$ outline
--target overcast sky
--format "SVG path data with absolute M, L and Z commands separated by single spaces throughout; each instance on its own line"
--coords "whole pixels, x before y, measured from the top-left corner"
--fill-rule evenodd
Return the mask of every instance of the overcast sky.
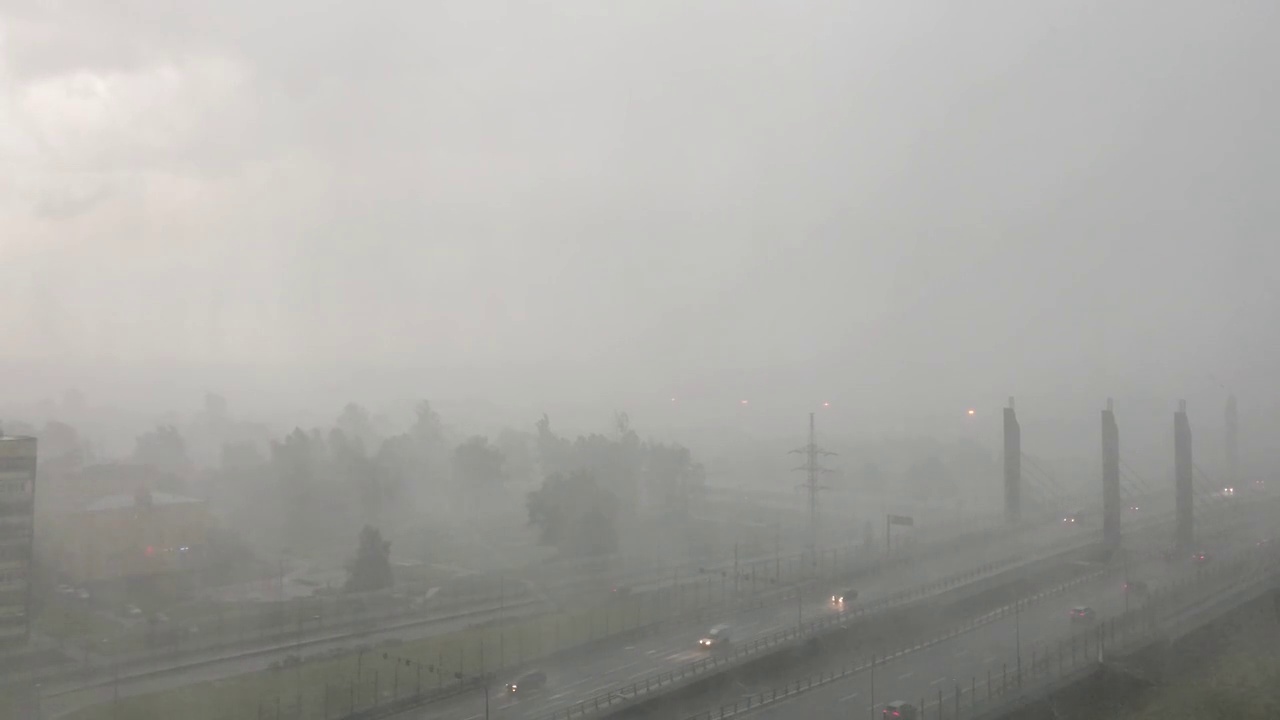
M 798 407 L 829 397 L 877 408 L 895 396 L 917 404 L 998 403 L 1011 393 L 1098 409 L 1105 394 L 1172 398 L 1231 389 L 1273 403 L 1280 345 L 1276 79 L 1280 4 L 1270 0 L 879 1 L 599 0 L 380 2 L 0 1 L 0 358 L 21 366 L 236 367 L 292 379 L 338 377 L 352 368 L 382 368 L 430 385 L 408 394 L 516 395 L 535 405 L 555 396 L 639 404 L 681 398 L 790 397 Z M 79 369 L 64 384 L 92 384 Z

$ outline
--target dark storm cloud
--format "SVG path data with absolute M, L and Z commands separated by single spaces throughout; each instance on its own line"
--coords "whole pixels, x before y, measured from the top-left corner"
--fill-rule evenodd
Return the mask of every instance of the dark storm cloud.
M 0 148 L 23 163 L 6 216 L 24 239 L 8 246 L 13 274 L 56 266 L 67 282 L 63 307 L 85 329 L 107 322 L 91 297 L 115 291 L 136 314 L 127 326 L 52 340 L 20 309 L 40 300 L 10 288 L 6 304 L 25 355 L 62 354 L 221 359 L 227 361 L 481 368 L 531 393 L 625 387 L 637 397 L 665 398 L 673 388 L 722 386 L 796 396 L 904 397 L 941 404 L 1034 389 L 1102 396 L 1117 385 L 1144 382 L 1172 396 L 1212 370 L 1238 384 L 1255 382 L 1276 348 L 1274 299 L 1261 290 L 1275 278 L 1273 97 L 1262 90 L 1277 59 L 1265 30 L 1277 17 L 1272 3 L 941 3 L 852 6 L 845 3 L 305 3 L 129 4 L 122 9 L 83 1 L 5 11 L 3 76 L 8 86 Z M 79 215 L 51 213 L 48 198 L 70 198 L 86 172 L 116 190 Z M 94 273 L 104 254 L 121 258 L 112 273 Z

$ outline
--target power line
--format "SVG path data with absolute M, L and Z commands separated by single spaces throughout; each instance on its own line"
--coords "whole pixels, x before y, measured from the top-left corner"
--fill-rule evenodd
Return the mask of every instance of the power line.
M 793 470 L 806 472 L 806 482 L 798 487 L 807 490 L 809 495 L 810 531 L 812 547 L 817 548 L 817 500 L 819 491 L 829 489 L 818 484 L 818 475 L 832 472 L 818 463 L 820 457 L 837 455 L 835 453 L 827 451 L 816 444 L 815 415 L 812 411 L 809 415 L 809 429 L 808 444 L 800 448 L 790 451 L 789 454 L 803 454 L 806 458 L 805 463 Z

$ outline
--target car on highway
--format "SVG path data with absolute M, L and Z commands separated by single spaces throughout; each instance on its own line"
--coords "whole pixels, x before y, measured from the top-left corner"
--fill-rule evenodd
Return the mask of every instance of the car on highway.
M 1091 607 L 1082 605 L 1073 607 L 1069 612 L 1069 617 L 1073 623 L 1086 623 L 1093 622 L 1096 618 L 1096 611 Z
M 539 691 L 545 687 L 546 683 L 546 676 L 544 672 L 540 671 L 532 671 L 524 674 L 515 680 L 507 684 L 506 687 L 508 694 L 525 694 Z
M 731 629 L 729 625 L 725 624 L 719 624 L 712 627 L 699 641 L 699 645 L 704 648 L 715 648 L 729 643 L 731 639 Z
M 856 599 L 858 594 L 856 590 L 848 589 L 832 595 L 831 600 L 832 606 L 838 609 L 844 609 L 847 604 L 851 604 Z
M 890 703 L 886 705 L 882 712 L 882 718 L 893 718 L 899 720 L 917 720 L 918 714 L 916 707 L 908 702 L 899 700 Z
M 615 597 L 626 597 L 630 595 L 632 590 L 630 586 L 626 585 L 614 585 L 611 589 L 611 594 Z
M 1075 511 L 1064 515 L 1062 521 L 1064 525 L 1076 525 L 1083 521 L 1083 511 Z
M 1206 552 L 1202 551 L 1193 552 L 1192 559 L 1194 563 L 1201 564 L 1206 563 L 1212 559 L 1212 556 Z

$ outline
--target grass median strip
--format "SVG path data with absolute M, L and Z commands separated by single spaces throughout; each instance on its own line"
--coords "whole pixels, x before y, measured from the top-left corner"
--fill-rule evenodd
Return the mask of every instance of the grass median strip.
M 349 646 L 342 655 L 306 657 L 302 662 L 214 681 L 203 682 L 159 692 L 123 697 L 116 701 L 98 702 L 111 688 L 73 691 L 59 696 L 56 704 L 70 707 L 98 701 L 68 716 L 77 720 L 169 718 L 181 717 L 185 720 L 222 720 L 233 717 L 256 717 L 260 707 L 268 708 L 273 717 L 277 700 L 293 708 L 301 701 L 305 717 L 338 714 L 387 702 L 414 694 L 420 681 L 424 692 L 458 683 L 458 676 L 472 678 L 498 667 L 514 668 L 638 625 L 655 622 L 656 605 L 639 601 L 617 601 L 591 610 L 553 613 L 515 619 L 426 638 L 368 647 L 362 653 Z
M 255 717 L 261 711 L 273 716 L 277 702 L 304 716 L 334 716 L 413 695 L 420 685 L 426 691 L 479 675 L 483 668 L 523 666 L 552 654 L 671 617 L 673 608 L 657 594 L 635 594 L 589 610 L 561 612 L 509 620 L 505 622 L 357 652 L 352 647 L 339 656 L 307 658 L 305 662 L 147 694 L 129 696 L 103 703 L 103 689 L 74 691 L 58 696 L 57 703 L 67 708 L 86 705 L 69 716 L 76 719 L 121 718 L 167 718 L 181 715 L 185 720 L 222 720 L 229 717 Z

